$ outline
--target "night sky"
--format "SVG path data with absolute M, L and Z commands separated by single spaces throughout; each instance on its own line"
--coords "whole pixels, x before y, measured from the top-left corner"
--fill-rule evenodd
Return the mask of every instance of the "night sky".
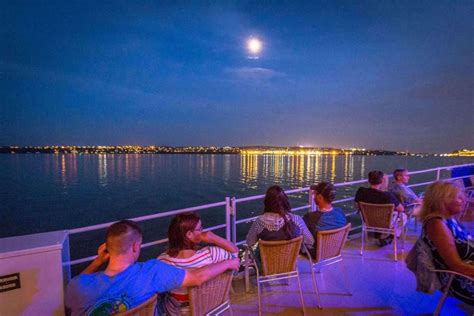
M 0 3 L 0 145 L 125 145 L 283 145 L 358 147 L 425 152 L 441 152 L 474 147 L 474 1 L 292 1 L 252 2 L 202 1 L 173 3 L 126 1 L 88 2 L 15 1 L 7 0 Z M 262 41 L 262 51 L 253 54 L 248 51 L 246 42 L 251 36 Z

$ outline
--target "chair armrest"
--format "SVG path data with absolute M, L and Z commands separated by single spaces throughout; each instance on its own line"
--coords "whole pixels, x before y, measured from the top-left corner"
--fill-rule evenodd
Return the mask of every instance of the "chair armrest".
M 469 280 L 474 281 L 474 278 L 461 273 L 450 270 L 444 270 L 436 269 L 432 269 L 431 271 L 439 273 L 446 273 L 455 275 L 460 276 Z

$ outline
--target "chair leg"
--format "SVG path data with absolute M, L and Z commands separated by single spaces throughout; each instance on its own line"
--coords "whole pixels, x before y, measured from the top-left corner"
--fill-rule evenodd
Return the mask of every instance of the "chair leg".
M 454 278 L 454 276 L 452 273 L 451 275 L 448 282 L 448 283 L 443 291 L 442 297 L 441 298 L 439 302 L 433 315 L 436 316 L 438 316 L 439 315 L 444 304 L 444 302 L 448 294 L 449 290 L 449 289 Z
M 397 261 L 398 261 L 397 251 L 398 252 L 397 246 L 397 242 L 396 229 L 393 233 L 394 237 L 393 239 L 394 247 L 394 260 Z
M 259 316 L 263 315 L 262 314 L 262 310 L 261 295 L 261 286 L 259 281 L 259 277 L 257 275 L 257 284 L 258 300 L 258 308 Z
M 317 301 L 317 305 L 321 310 L 321 302 L 319 292 L 316 281 L 315 277 L 314 270 L 313 266 L 310 264 L 312 266 L 310 266 L 312 277 L 313 283 L 313 287 L 314 285 Z
M 300 295 L 301 302 L 303 311 L 303 315 L 306 315 L 305 306 L 304 302 L 303 293 L 302 291 L 300 279 L 298 271 L 297 272 L 297 278 L 298 284 Z
M 363 226 L 362 228 L 361 244 L 360 254 L 361 256 L 363 255 L 364 245 L 364 241 L 366 232 Z
M 348 292 L 352 297 L 352 290 L 348 277 L 346 268 L 343 260 L 341 260 L 340 265 L 341 265 L 341 269 L 344 277 L 344 281 L 346 285 L 347 290 L 348 288 Z
M 402 241 L 401 239 L 402 244 L 401 251 L 402 256 L 402 260 L 404 259 L 405 253 L 404 254 L 405 248 L 405 244 L 407 232 L 407 229 L 405 229 L 402 234 Z
M 248 285 L 250 284 L 249 277 L 250 258 L 248 252 L 246 251 L 244 255 L 244 260 L 245 258 L 244 265 L 244 276 L 245 288 L 245 292 L 248 293 L 249 291 L 250 286 Z

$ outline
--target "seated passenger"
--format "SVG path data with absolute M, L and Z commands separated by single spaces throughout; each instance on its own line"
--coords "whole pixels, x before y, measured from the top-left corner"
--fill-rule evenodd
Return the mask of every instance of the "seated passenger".
M 391 192 L 401 199 L 405 207 L 410 204 L 417 203 L 421 203 L 422 199 L 415 194 L 412 189 L 407 186 L 410 177 L 408 173 L 407 169 L 394 169 L 393 176 L 394 182 L 391 189 Z
M 178 214 L 171 222 L 168 231 L 169 249 L 157 258 L 164 263 L 186 269 L 194 269 L 233 258 L 232 254 L 238 255 L 238 249 L 234 244 L 227 240 L 216 235 L 210 231 L 204 233 L 199 215 L 195 213 Z M 187 289 L 185 286 L 171 290 L 164 303 L 165 311 L 170 315 L 190 315 L 189 301 L 188 296 Z M 198 247 L 201 241 L 212 245 L 201 248 Z
M 423 224 L 423 228 L 421 237 L 430 248 L 436 269 L 447 270 L 451 270 L 468 276 L 474 278 L 474 242 L 470 234 L 460 225 L 459 225 L 454 217 L 462 212 L 465 202 L 465 196 L 464 191 L 452 183 L 439 181 L 430 185 L 426 190 L 422 207 L 419 217 Z M 474 281 L 464 278 L 456 276 L 453 281 L 450 290 L 450 295 L 454 296 L 473 306 L 474 304 Z M 440 281 L 443 286 L 447 284 L 449 276 L 441 272 L 438 276 Z
M 400 201 L 395 197 L 393 193 L 387 192 L 382 191 L 381 188 L 383 184 L 384 179 L 384 175 L 382 171 L 371 171 L 368 175 L 369 188 L 361 187 L 357 190 L 354 201 L 357 203 L 362 202 L 374 204 L 395 204 L 395 211 L 399 212 L 403 212 L 404 208 Z M 374 233 L 375 237 L 379 239 L 380 246 L 384 246 L 391 242 L 393 238 L 392 235 L 388 236 L 387 238 L 383 239 L 380 233 Z M 405 224 L 406 220 L 406 216 L 403 216 L 401 226 Z M 398 214 L 394 211 L 394 222 L 396 219 Z M 397 230 L 397 235 L 401 234 L 400 233 L 401 229 Z M 358 204 L 356 209 L 359 209 Z
M 308 247 L 313 247 L 314 239 L 300 216 L 291 213 L 291 207 L 287 196 L 281 187 L 275 185 L 268 188 L 264 200 L 264 213 L 254 221 L 247 235 L 246 240 L 248 246 L 252 247 L 261 239 L 267 241 L 289 240 L 297 237 L 303 234 L 303 242 Z
M 154 259 L 144 262 L 136 262 L 139 256 L 142 242 L 142 232 L 139 226 L 133 221 L 125 220 L 112 224 L 108 229 L 106 235 L 106 246 L 99 247 L 99 255 L 82 273 L 71 280 L 67 287 L 65 298 L 65 304 L 72 315 L 109 315 L 130 309 L 144 302 L 156 293 L 165 292 L 181 286 L 196 286 L 222 273 L 228 269 L 239 269 L 239 259 L 228 260 L 205 267 L 197 270 L 189 271 L 174 267 Z M 101 272 L 95 272 L 107 259 L 108 263 L 105 270 Z
M 319 209 L 314 212 L 309 212 L 304 215 L 303 219 L 309 230 L 315 238 L 318 231 L 336 229 L 345 226 L 347 223 L 346 217 L 341 208 L 334 208 L 331 203 L 336 199 L 336 192 L 334 186 L 327 182 L 322 182 L 317 185 L 311 186 L 311 188 L 314 192 L 314 200 Z

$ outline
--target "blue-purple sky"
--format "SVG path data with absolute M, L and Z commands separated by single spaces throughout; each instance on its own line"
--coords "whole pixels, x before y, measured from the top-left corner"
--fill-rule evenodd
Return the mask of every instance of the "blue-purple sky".
M 442 152 L 474 146 L 474 1 L 276 1 L 272 3 L 236 1 L 196 1 L 192 2 L 84 1 L 2 1 L 0 13 L 0 145 L 38 145 L 42 144 L 111 145 L 131 144 L 152 145 L 293 145 L 378 148 L 424 152 Z M 249 58 L 245 42 L 251 35 L 263 40 L 263 49 L 258 59 Z

